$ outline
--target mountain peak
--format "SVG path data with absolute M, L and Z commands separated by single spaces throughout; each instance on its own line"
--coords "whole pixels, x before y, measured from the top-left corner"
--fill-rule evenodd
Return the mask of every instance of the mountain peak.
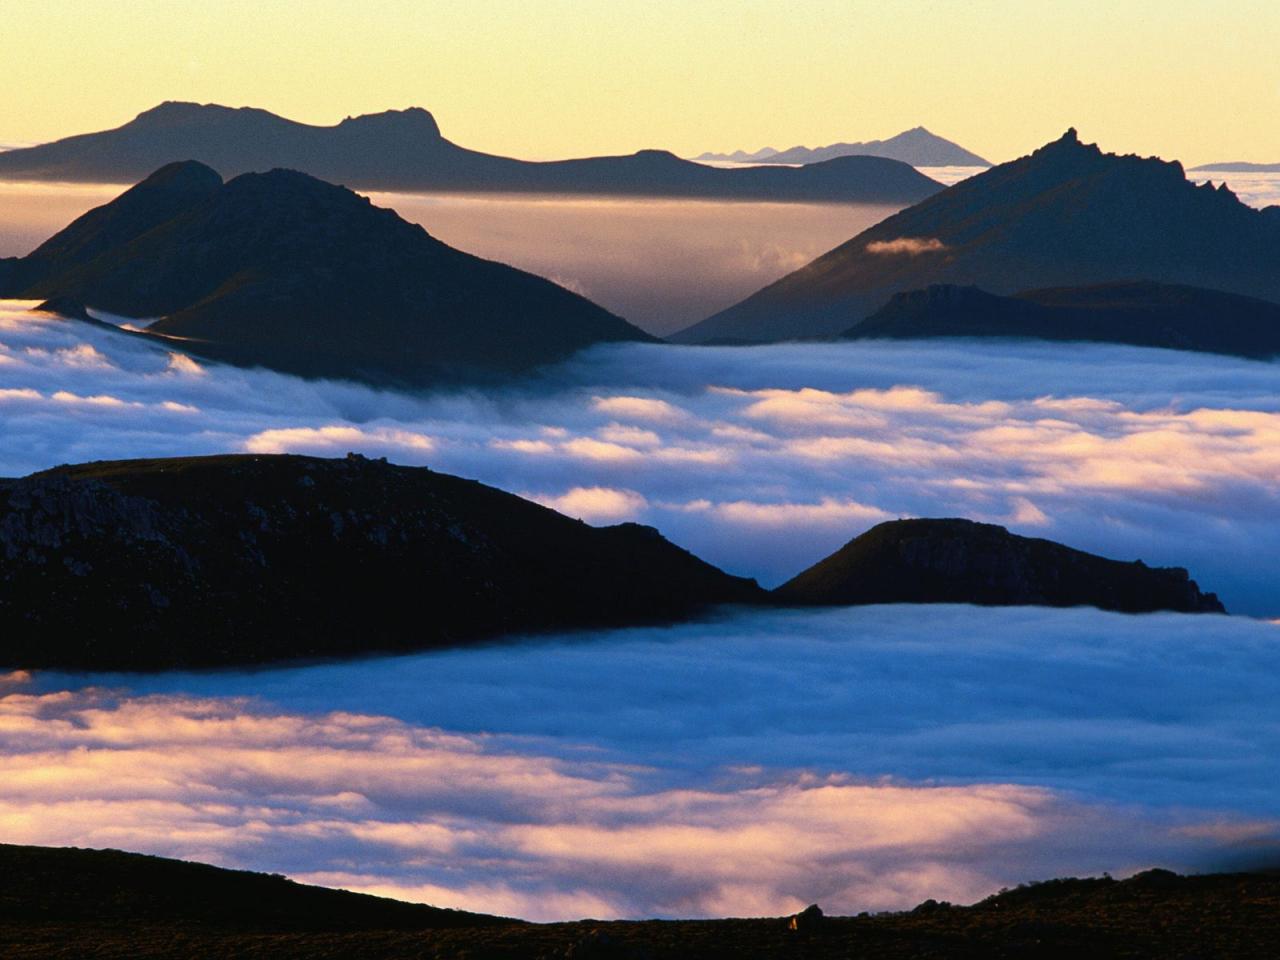
M 439 139 L 442 135 L 437 122 L 431 112 L 421 107 L 412 106 L 402 110 L 391 110 L 345 118 L 338 126 L 342 128 L 349 128 L 387 130 L 430 138 Z

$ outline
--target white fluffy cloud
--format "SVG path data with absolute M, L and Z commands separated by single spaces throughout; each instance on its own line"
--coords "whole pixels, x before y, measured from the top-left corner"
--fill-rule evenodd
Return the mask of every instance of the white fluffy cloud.
M 929 897 L 968 902 L 1005 885 L 1062 874 L 1123 873 L 1158 865 L 1189 870 L 1235 866 L 1275 854 L 1280 812 L 1274 790 L 1280 746 L 1280 635 L 1272 624 L 1225 617 L 1125 616 L 1089 610 L 992 609 L 939 606 L 726 614 L 706 622 L 348 663 L 261 671 L 95 678 L 13 675 L 0 682 L 0 838 L 10 842 L 112 846 L 288 873 L 295 877 L 461 907 L 534 917 L 781 914 L 816 900 L 836 912 L 905 907 Z
M 112 333 L 36 315 L 12 303 L 0 309 L 0 426 L 11 440 L 0 449 L 0 473 L 19 474 L 61 463 L 100 458 L 237 451 L 292 452 L 342 456 L 348 449 L 470 476 L 551 503 L 579 504 L 579 515 L 604 522 L 623 517 L 653 524 L 677 542 L 730 571 L 779 583 L 881 519 L 900 516 L 971 516 L 1120 558 L 1186 566 L 1235 611 L 1280 614 L 1273 587 L 1280 566 L 1280 464 L 1280 365 L 1126 347 L 986 342 L 799 344 L 752 348 L 610 347 L 589 352 L 550 374 L 497 393 L 458 392 L 418 396 L 197 363 Z M 628 491 L 631 498 L 592 511 L 583 490 Z

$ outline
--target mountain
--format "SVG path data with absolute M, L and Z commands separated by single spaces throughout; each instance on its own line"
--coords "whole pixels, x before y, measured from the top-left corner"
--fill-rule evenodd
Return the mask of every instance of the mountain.
M 57 301 L 62 313 L 77 314 L 77 304 L 132 318 L 157 318 L 139 324 L 148 338 L 202 357 L 307 376 L 361 380 L 381 386 L 421 386 L 438 382 L 499 378 L 562 359 L 587 346 L 600 342 L 652 340 L 648 335 L 582 297 L 534 275 L 458 251 L 358 194 L 293 171 L 244 174 L 226 183 L 211 168 L 189 160 L 164 167 L 111 202 L 85 214 L 24 258 L 0 261 L 0 297 Z
M 700 161 L 741 162 L 784 164 L 811 164 L 846 156 L 872 156 L 898 160 L 913 166 L 968 166 L 991 167 L 989 162 L 955 143 L 932 133 L 923 127 L 916 127 L 888 139 L 865 142 L 839 143 L 813 148 L 797 146 L 781 151 L 766 148 L 753 154 L 739 150 L 731 154 L 705 153 L 695 159 Z
M 226 960 L 255 957 L 283 960 L 346 957 L 379 960 L 431 957 L 441 960 L 551 958 L 674 960 L 689 957 L 767 960 L 788 955 L 823 960 L 854 956 L 893 960 L 921 960 L 939 957 L 993 960 L 1024 958 L 1271 957 L 1280 934 L 1280 877 L 1273 872 L 1179 875 L 1157 868 L 1126 878 L 1070 878 L 1018 886 L 966 907 L 928 899 L 910 911 L 865 913 L 855 917 L 824 916 L 816 906 L 798 916 L 811 922 L 793 925 L 785 918 L 560 922 L 532 924 L 292 883 L 284 878 L 116 851 L 0 845 L 0 953 L 9 960 L 64 957 L 84 960 Z
M 521 925 L 519 921 L 296 883 L 283 877 L 119 851 L 0 844 L 0 928 L 18 924 L 34 927 L 56 925 L 70 931 L 80 924 L 101 923 L 119 928 L 162 923 L 180 929 L 229 932 L 272 931 L 346 932 L 372 930 L 415 931 Z
M 631 155 L 544 162 L 525 161 L 468 150 L 444 138 L 433 116 L 420 107 L 350 118 L 330 127 L 301 124 L 258 109 L 166 101 L 116 129 L 70 137 L 57 142 L 0 153 L 0 179 L 111 182 L 132 183 L 171 161 L 198 160 L 228 177 L 280 168 L 296 169 L 322 179 L 366 189 L 466 192 L 583 194 L 803 201 L 913 203 L 941 187 L 908 166 L 880 158 L 843 159 L 805 169 L 774 168 L 723 170 L 684 160 L 666 151 L 644 150 Z
M 1190 172 L 1212 171 L 1223 172 L 1252 172 L 1257 173 L 1280 172 L 1280 163 L 1262 163 L 1238 161 L 1207 164 L 1190 168 Z
M 1031 290 L 1137 280 L 1192 285 L 1280 303 L 1280 206 L 1258 211 L 1240 202 L 1227 188 L 1191 184 L 1177 162 L 1109 154 L 1084 143 L 1072 131 L 1027 156 L 969 178 L 877 224 L 804 267 L 670 339 L 688 343 L 724 341 L 759 342 L 840 334 L 879 308 L 896 293 L 936 284 L 975 285 L 1001 296 Z
M 761 601 L 766 596 L 753 581 L 730 577 L 636 523 L 597 528 L 474 481 L 351 455 L 346 460 L 243 455 L 92 463 L 58 468 L 0 485 L 0 665 L 22 668 L 158 669 L 176 666 L 221 665 L 429 648 L 520 632 L 679 621 L 712 604 Z
M 1168 610 L 1189 613 L 1226 612 L 1214 594 L 1203 593 L 1183 568 L 1151 568 L 1139 561 L 1127 563 L 1099 557 L 1046 540 L 1020 537 L 999 526 L 960 519 L 916 519 L 882 522 L 774 591 L 776 598 L 789 604 L 836 605 L 875 603 L 968 603 L 982 605 L 1090 606 L 1128 613 Z
M 1280 304 L 1199 288 L 1143 281 L 1024 292 L 1011 297 L 996 296 L 975 287 L 940 285 L 896 294 L 885 306 L 844 333 L 850 339 L 905 339 L 943 337 L 1011 337 L 1077 341 L 1094 341 L 1217 353 L 1262 359 L 1280 356 Z

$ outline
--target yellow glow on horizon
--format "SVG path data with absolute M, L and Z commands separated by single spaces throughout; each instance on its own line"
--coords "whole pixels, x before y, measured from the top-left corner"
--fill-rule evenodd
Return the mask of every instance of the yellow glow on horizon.
M 1107 149 L 1178 158 L 1189 164 L 1234 159 L 1280 162 L 1279 5 L 1270 0 L 1111 0 L 894 0 L 796 0 L 651 0 L 643 4 L 579 0 L 437 2 L 374 0 L 358 5 L 332 0 L 215 0 L 4 0 L 4 82 L 0 84 L 0 142 L 36 142 L 116 126 L 164 99 L 258 106 L 304 122 L 332 124 L 349 115 L 415 105 L 432 110 L 448 138 L 468 147 L 534 159 L 666 148 L 681 154 L 886 137 L 919 123 L 997 162 L 1019 155 L 1073 126 Z

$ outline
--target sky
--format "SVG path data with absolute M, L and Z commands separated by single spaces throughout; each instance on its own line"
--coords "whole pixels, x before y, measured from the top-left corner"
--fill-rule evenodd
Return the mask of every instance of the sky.
M 656 146 L 685 155 L 717 150 L 883 138 L 921 124 L 997 162 L 1024 154 L 1072 125 L 1110 150 L 1155 154 L 1193 164 L 1224 160 L 1280 161 L 1280 59 L 1275 56 L 1280 7 L 1271 0 L 1074 0 L 874 0 L 652 0 L 644 5 L 582 0 L 468 0 L 461 2 L 305 0 L 7 0 L 3 6 L 4 82 L 0 86 L 0 143 L 37 142 L 119 125 L 163 99 L 260 106 L 306 123 L 331 124 L 351 115 L 414 105 L 433 110 L 446 136 L 468 147 L 533 159 L 626 152 Z

